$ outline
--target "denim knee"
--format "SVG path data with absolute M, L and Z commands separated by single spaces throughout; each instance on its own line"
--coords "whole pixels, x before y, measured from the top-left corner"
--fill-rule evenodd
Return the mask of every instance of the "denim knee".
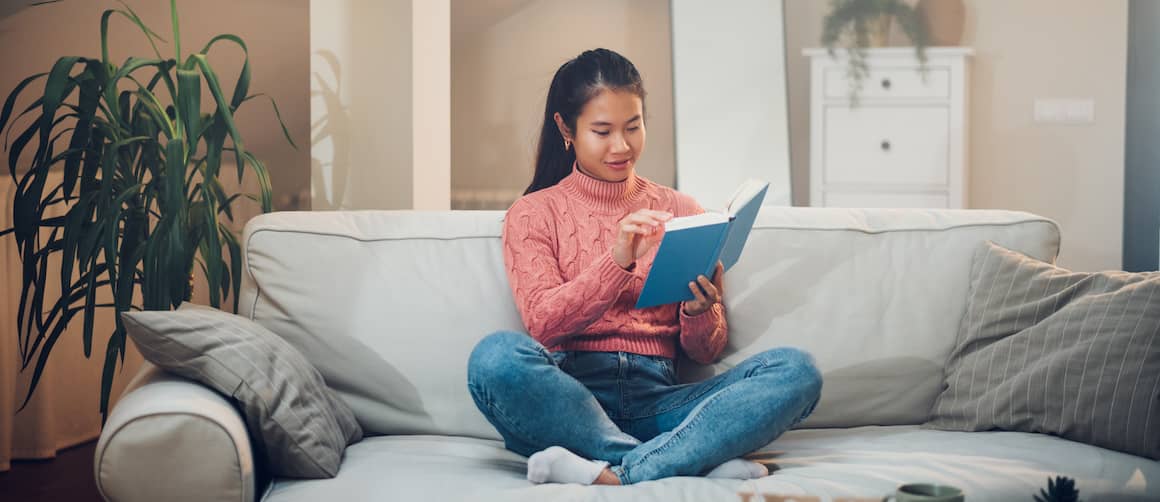
M 521 369 L 519 364 L 515 364 L 518 354 L 522 352 L 543 350 L 536 341 L 526 334 L 512 331 L 498 331 L 483 338 L 474 348 L 469 358 L 467 374 L 469 385 L 480 386 L 486 386 L 490 382 L 497 382 L 510 381 L 513 374 Z
M 791 375 L 791 380 L 801 391 L 805 395 L 815 401 L 820 395 L 823 381 L 822 376 L 815 363 L 813 356 L 802 350 L 790 347 L 783 347 L 765 351 L 751 358 L 761 362 L 762 368 L 756 371 L 769 370 L 775 368 L 781 373 Z

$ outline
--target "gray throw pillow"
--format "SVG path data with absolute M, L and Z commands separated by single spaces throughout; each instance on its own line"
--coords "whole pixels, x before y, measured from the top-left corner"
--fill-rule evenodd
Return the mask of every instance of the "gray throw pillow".
M 249 319 L 212 308 L 185 303 L 176 311 L 125 312 L 122 316 L 126 330 L 146 359 L 160 367 L 204 384 L 238 401 L 256 447 L 274 475 L 303 478 L 328 478 L 336 475 L 346 446 L 361 439 L 362 431 L 350 407 L 328 388 L 319 372 L 295 349 L 279 336 Z
M 951 430 L 974 431 L 994 429 L 1052 434 L 1084 443 L 1160 460 L 1160 309 L 1160 272 L 1132 273 L 1115 271 L 1084 273 L 1066 270 L 987 242 L 975 253 L 967 307 L 955 344 L 946 364 L 943 386 L 924 427 Z

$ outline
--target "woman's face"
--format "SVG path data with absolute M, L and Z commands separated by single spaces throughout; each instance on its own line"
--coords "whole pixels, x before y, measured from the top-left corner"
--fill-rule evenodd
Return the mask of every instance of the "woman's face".
M 584 105 L 576 123 L 576 130 L 570 133 L 577 160 L 582 170 L 587 174 L 606 181 L 622 181 L 628 178 L 645 147 L 645 132 L 642 100 L 633 93 L 604 89 Z M 557 123 L 565 137 L 569 137 L 569 133 L 560 116 L 556 114 Z

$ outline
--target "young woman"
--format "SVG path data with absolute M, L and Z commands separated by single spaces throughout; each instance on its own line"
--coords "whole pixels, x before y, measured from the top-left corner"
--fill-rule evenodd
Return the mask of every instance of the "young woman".
M 634 309 L 667 219 L 704 212 L 695 199 L 636 175 L 634 168 L 645 147 L 644 87 L 634 64 L 611 50 L 589 50 L 558 68 L 548 93 L 533 180 L 524 195 L 507 211 L 503 236 L 504 256 L 510 285 L 528 333 L 500 332 L 487 336 L 475 348 L 468 364 L 468 386 L 476 405 L 501 434 L 508 449 L 529 457 L 527 478 L 535 483 L 626 484 L 680 475 L 745 478 L 768 475 L 766 467 L 739 457 L 762 447 L 811 413 L 823 382 L 809 355 L 796 349 L 780 348 L 757 354 L 724 373 L 698 383 L 678 384 L 673 363 L 679 349 L 701 365 L 717 361 L 728 341 L 720 263 L 712 280 L 704 276 L 689 284 L 694 300 L 646 309 Z

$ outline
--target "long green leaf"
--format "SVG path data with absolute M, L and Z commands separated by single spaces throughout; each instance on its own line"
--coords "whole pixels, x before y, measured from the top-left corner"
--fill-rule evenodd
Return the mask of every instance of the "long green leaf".
M 180 27 L 179 19 L 176 0 L 170 0 L 170 9 L 172 29 L 174 35 L 175 55 L 175 61 L 181 61 L 182 57 Z
M 17 172 L 20 159 L 25 148 L 36 134 L 39 130 L 39 126 L 35 124 L 27 129 L 16 138 L 12 143 L 11 149 L 9 151 L 9 169 L 10 175 L 13 180 L 17 180 Z M 33 165 L 36 165 L 36 159 L 33 159 Z
M 197 71 L 177 69 L 178 93 L 176 100 L 178 116 L 184 128 L 184 133 L 187 139 L 187 151 L 193 153 L 196 149 L 196 145 L 199 140 L 197 133 L 201 128 L 200 124 L 201 114 L 201 102 L 200 95 L 202 86 L 200 75 Z
M 240 180 L 245 167 L 245 151 L 241 136 L 237 130 L 229 104 L 225 101 L 216 75 L 203 54 L 194 54 L 193 57 L 201 70 L 216 101 L 218 110 L 217 117 L 224 121 L 237 153 L 236 158 L 238 171 Z
M 62 308 L 60 319 L 53 319 L 52 328 L 48 335 L 39 340 L 43 340 L 43 347 L 37 347 L 37 360 L 27 393 L 18 411 L 23 409 L 29 402 L 47 365 L 47 360 L 53 348 L 76 313 L 82 309 L 79 308 Z M 64 295 L 63 305 L 69 305 L 83 295 L 83 291 L 72 290 L 70 294 Z M 98 286 L 108 281 L 97 282 Z
M 83 314 L 83 328 L 84 350 L 86 358 L 91 356 L 94 325 L 95 319 L 97 280 L 97 274 L 88 274 L 89 281 L 85 289 L 85 300 Z
M 110 78 L 105 84 L 104 92 L 106 101 L 118 104 L 118 84 L 120 80 L 129 76 L 134 72 L 147 67 L 155 67 L 162 73 L 172 66 L 172 63 L 159 59 L 129 57 L 126 61 Z M 127 126 L 130 120 L 128 112 L 120 107 L 109 107 L 113 110 L 117 110 L 121 116 L 115 118 L 115 122 Z M 171 84 L 170 91 L 175 91 Z M 123 107 L 128 103 L 121 103 Z
M 204 56 L 208 56 L 208 52 L 214 44 L 220 41 L 229 41 L 234 43 L 242 49 L 244 58 L 243 65 L 230 102 L 230 109 L 235 111 L 246 98 L 249 91 L 251 76 L 251 71 L 248 56 L 248 48 L 242 39 L 236 35 L 228 34 L 222 34 L 211 39 L 202 50 L 200 54 Z
M 84 224 L 91 212 L 91 207 L 98 193 L 90 192 L 83 195 L 66 213 L 63 238 L 63 254 L 61 262 L 61 291 L 67 291 L 72 275 L 74 265 L 77 259 L 78 245 L 86 229 Z
M 185 277 L 189 272 L 189 264 L 196 247 L 190 248 L 179 225 L 187 219 L 185 200 L 184 173 L 184 144 L 179 140 L 170 140 L 167 146 L 166 157 L 165 191 L 164 200 L 169 208 L 172 219 L 167 236 L 168 244 L 168 253 L 163 273 L 172 278 Z M 185 298 L 188 287 L 188 281 L 180 280 L 172 283 L 166 299 L 169 308 L 177 306 Z
M 117 314 L 116 319 L 117 327 L 108 342 L 102 376 L 101 391 L 99 409 L 103 417 L 107 417 L 108 405 L 111 393 L 115 370 L 119 359 L 123 363 L 125 344 L 125 330 L 122 324 L 121 318 Z
M 51 134 L 56 112 L 60 105 L 67 96 L 66 91 L 71 92 L 71 88 L 76 85 L 71 82 L 70 73 L 75 65 L 83 60 L 83 58 L 73 56 L 59 58 L 50 72 L 46 82 L 43 106 L 40 121 L 40 142 L 34 162 L 46 162 L 49 158 L 48 152 Z
M 161 104 L 153 94 L 143 90 L 139 90 L 136 94 L 143 105 L 142 109 L 151 117 L 156 124 L 165 126 L 161 132 L 169 139 L 180 139 L 180 134 L 174 121 L 171 121 L 165 112 Z
M 44 346 L 39 348 L 39 357 L 29 384 L 29 389 L 19 410 L 23 409 L 31 398 L 46 366 L 48 357 L 60 336 L 75 313 L 72 311 L 67 311 L 50 333 L 44 343 Z
M 222 271 L 223 263 L 221 254 L 222 250 L 222 245 L 219 239 L 218 226 L 218 200 L 216 195 L 208 185 L 203 185 L 202 193 L 205 203 L 205 209 L 202 221 L 203 235 L 206 245 L 206 249 L 203 254 L 207 267 L 207 285 L 210 295 L 210 301 L 212 306 L 220 308 L 221 304 L 220 290 L 222 281 Z
M 109 56 L 108 45 L 108 26 L 109 18 L 114 14 L 119 14 L 127 18 L 139 27 L 145 34 L 157 58 L 161 59 L 162 57 L 153 39 L 166 41 L 146 26 L 127 4 L 121 2 L 130 12 L 126 12 L 118 9 L 110 9 L 103 12 L 101 20 L 101 36 L 102 60 L 106 65 L 111 63 Z
M 276 103 L 272 97 L 264 93 L 259 93 L 248 97 L 243 101 L 258 97 L 264 97 L 268 98 L 275 112 L 278 121 L 280 125 L 285 138 L 296 151 L 299 147 L 295 144 L 290 135 Z
M 78 116 L 69 145 L 69 150 L 78 150 L 88 146 L 92 131 L 92 125 L 100 99 L 100 82 L 92 71 L 100 71 L 101 62 L 89 61 L 86 70 L 89 76 L 78 84 L 80 89 L 79 96 Z M 63 184 L 64 194 L 66 201 L 75 188 L 76 183 L 79 177 L 79 170 L 82 157 L 81 152 L 77 151 L 77 153 L 70 155 L 65 163 Z
M 3 131 L 15 105 L 17 99 L 23 89 L 38 79 L 47 75 L 49 73 L 46 72 L 33 75 L 21 81 L 9 95 L 5 101 L 3 106 L 0 110 L 0 131 Z
M 247 151 L 242 154 L 250 163 L 252 169 L 258 178 L 260 191 L 259 194 L 261 207 L 263 212 L 269 212 L 273 210 L 272 205 L 272 186 L 269 174 L 264 164 Z
M 207 178 L 205 182 L 214 193 L 214 197 L 221 201 L 219 204 L 219 212 L 223 212 L 229 221 L 233 221 L 233 215 L 231 205 L 239 194 L 234 194 L 236 196 L 228 197 L 217 178 Z
M 241 247 L 237 237 L 231 229 L 223 224 L 220 227 L 222 239 L 226 243 L 230 258 L 230 273 L 231 281 L 229 281 L 232 286 L 231 292 L 231 296 L 233 300 L 233 312 L 238 312 L 240 290 L 243 259 L 241 252 Z
M 11 135 L 15 127 L 15 123 L 28 114 L 34 111 L 41 109 L 43 104 L 43 97 L 38 98 L 32 103 L 15 118 L 11 122 L 5 135 L 3 148 L 7 150 L 11 141 Z M 39 122 L 39 117 L 33 122 L 33 130 Z
M 71 302 L 75 302 L 86 293 L 81 290 L 77 289 L 65 297 L 54 306 L 54 309 L 44 327 L 37 332 L 37 337 L 27 353 L 28 357 L 22 360 L 20 370 L 23 371 L 37 359 L 41 350 L 48 350 L 40 345 L 48 341 L 51 333 L 55 331 L 55 327 L 61 322 L 57 315 L 62 317 L 72 311 L 74 312 L 79 311 L 84 307 L 70 307 Z M 95 287 L 102 287 L 108 285 L 108 281 L 98 281 Z

